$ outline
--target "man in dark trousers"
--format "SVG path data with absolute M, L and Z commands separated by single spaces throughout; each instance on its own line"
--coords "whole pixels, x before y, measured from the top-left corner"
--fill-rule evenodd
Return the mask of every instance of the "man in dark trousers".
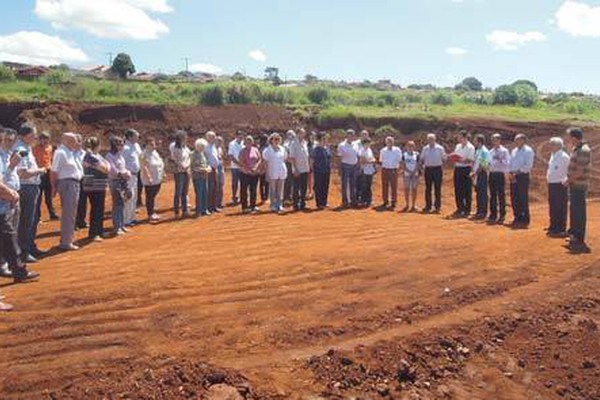
M 567 184 L 570 159 L 569 155 L 564 150 L 564 142 L 562 138 L 558 137 L 554 137 L 549 140 L 552 152 L 548 164 L 547 176 L 548 188 L 549 213 L 550 223 L 548 228 L 547 235 L 551 237 L 567 237 L 566 230 L 568 210 L 568 189 Z
M 40 195 L 37 210 L 38 216 L 37 220 L 39 220 L 39 216 L 41 213 L 43 203 L 45 203 L 49 216 L 51 220 L 58 220 L 59 218 L 54 209 L 52 197 L 52 189 L 50 179 L 50 170 L 55 149 L 51 142 L 50 134 L 46 132 L 42 132 L 38 138 L 38 144 L 32 149 L 37 163 L 40 168 L 44 168 L 46 172 L 41 175 Z
M 447 156 L 444 147 L 437 143 L 435 134 L 431 133 L 427 135 L 427 144 L 422 150 L 420 158 L 420 162 L 424 170 L 425 182 L 425 191 L 426 205 L 422 213 L 428 213 L 432 212 L 432 206 L 436 207 L 434 213 L 440 213 L 442 204 L 441 202 L 442 194 L 443 170 L 443 166 Z M 432 189 L 436 198 L 432 205 Z
M 475 153 L 475 160 L 471 175 L 475 180 L 475 187 L 477 195 L 477 212 L 473 219 L 476 220 L 483 220 L 487 217 L 488 203 L 488 173 L 490 165 L 490 153 L 485 144 L 485 136 L 478 134 L 475 139 L 476 152 Z
M 515 148 L 512 150 L 510 168 L 511 196 L 514 220 L 511 226 L 516 229 L 527 229 L 530 223 L 529 195 L 530 175 L 534 164 L 535 154 L 532 148 L 527 145 L 527 137 L 523 134 L 517 134 L 515 138 Z
M 591 252 L 585 242 L 587 219 L 587 204 L 586 199 L 590 181 L 591 163 L 591 151 L 589 145 L 583 141 L 583 130 L 578 128 L 572 128 L 567 131 L 573 149 L 570 160 L 568 174 L 568 182 L 570 193 L 570 210 L 569 249 L 574 252 Z
M 489 178 L 490 200 L 490 213 L 488 219 L 489 224 L 503 225 L 506 217 L 506 176 L 509 172 L 510 160 L 510 152 L 502 144 L 502 136 L 499 134 L 493 134 L 492 139 L 493 148 L 490 151 L 490 169 Z
M 451 216 L 455 218 L 467 218 L 471 212 L 472 202 L 472 185 L 471 176 L 472 168 L 475 158 L 475 148 L 470 141 L 470 135 L 465 131 L 461 131 L 458 136 L 458 143 L 452 156 L 455 158 L 454 173 L 454 185 L 456 206 L 456 210 Z

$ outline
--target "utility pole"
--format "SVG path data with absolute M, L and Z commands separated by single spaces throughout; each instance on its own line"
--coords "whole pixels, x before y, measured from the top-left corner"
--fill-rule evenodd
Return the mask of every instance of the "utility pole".
M 113 60 L 113 54 L 112 52 L 109 52 L 105 54 L 108 55 L 109 59 L 109 61 L 108 66 L 112 66 Z
M 189 73 L 189 66 L 190 58 L 188 57 L 184 57 L 183 59 L 185 63 L 185 70 L 186 74 Z

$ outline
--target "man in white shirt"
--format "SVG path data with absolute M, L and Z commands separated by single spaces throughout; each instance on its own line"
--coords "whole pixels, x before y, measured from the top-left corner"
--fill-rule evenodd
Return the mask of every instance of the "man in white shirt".
M 510 165 L 511 197 L 514 219 L 512 227 L 518 229 L 523 229 L 528 227 L 530 223 L 529 196 L 530 175 L 534 164 L 535 154 L 532 148 L 527 145 L 527 137 L 523 134 L 519 134 L 514 137 L 516 146 L 512 151 Z
M 239 204 L 238 190 L 240 186 L 240 176 L 239 155 L 244 146 L 243 144 L 244 138 L 248 135 L 244 132 L 240 130 L 236 132 L 236 138 L 228 144 L 228 157 L 230 161 L 231 177 L 232 199 L 232 204 L 235 205 Z
M 402 152 L 400 148 L 394 145 L 395 141 L 393 137 L 389 136 L 385 139 L 385 147 L 380 152 L 380 158 L 379 160 L 382 166 L 382 193 L 383 203 L 382 207 L 387 208 L 390 203 L 389 201 L 391 196 L 391 209 L 395 209 L 397 202 L 397 194 L 398 172 L 402 159 Z
M 126 226 L 131 226 L 136 224 L 135 216 L 137 207 L 138 181 L 139 173 L 141 168 L 140 159 L 142 152 L 141 146 L 139 145 L 140 133 L 133 129 L 128 129 L 125 134 L 125 144 L 123 150 L 123 155 L 125 159 L 127 169 L 131 174 L 131 178 L 128 182 L 129 189 L 131 190 L 132 195 L 131 199 L 126 202 L 124 212 L 124 222 Z
M 208 210 L 211 212 L 221 212 L 220 204 L 218 204 L 218 186 L 219 184 L 217 175 L 220 163 L 219 154 L 217 143 L 217 137 L 216 133 L 210 131 L 206 133 L 205 138 L 208 144 L 205 149 L 205 153 L 208 163 L 211 168 L 211 171 L 208 175 Z
M 487 216 L 489 197 L 489 177 L 490 153 L 488 149 L 485 145 L 485 136 L 479 133 L 475 138 L 475 144 L 476 148 L 475 159 L 472 171 L 471 176 L 475 181 L 475 187 L 477 203 L 477 210 L 476 215 L 472 218 L 475 220 L 485 220 Z
M 77 147 L 77 138 L 75 134 L 71 133 L 65 133 L 62 137 L 62 145 L 55 151 L 51 171 L 52 186 L 54 194 L 59 193 L 61 204 L 61 236 L 60 249 L 67 251 L 77 250 L 80 248 L 73 244 L 77 209 L 80 193 L 80 183 L 84 174 L 83 166 L 76 153 Z
M 547 175 L 550 224 L 548 228 L 547 235 L 553 237 L 567 237 L 568 193 L 568 173 L 570 158 L 564 149 L 564 141 L 559 137 L 552 137 L 549 142 L 552 151 L 548 165 Z
M 446 151 L 441 145 L 437 143 L 437 139 L 435 134 L 431 133 L 427 135 L 427 144 L 423 149 L 421 153 L 420 162 L 424 169 L 424 173 L 426 186 L 425 192 L 426 205 L 422 213 L 428 213 L 432 212 L 432 204 L 435 208 L 435 213 L 440 214 L 442 203 L 443 166 L 447 158 Z M 432 189 L 436 199 L 432 202 Z
M 346 132 L 346 139 L 338 145 L 337 154 L 341 159 L 341 173 L 342 205 L 343 208 L 353 207 L 356 206 L 357 198 L 357 174 L 359 167 L 359 149 L 354 143 L 357 139 L 356 131 L 349 129 Z
M 460 218 L 464 218 L 468 217 L 471 211 L 472 203 L 472 185 L 471 176 L 472 168 L 475 158 L 475 146 L 469 141 L 470 137 L 469 133 L 465 131 L 461 131 L 458 135 L 458 143 L 453 154 L 455 160 L 454 171 L 454 185 L 456 206 L 456 210 L 451 217 Z
M 490 151 L 490 171 L 489 178 L 490 200 L 490 214 L 488 218 L 488 223 L 501 225 L 504 224 L 506 213 L 506 176 L 509 172 L 510 158 L 510 153 L 502 144 L 502 136 L 499 134 L 493 134 L 492 139 L 493 148 Z
M 292 166 L 292 170 L 291 172 L 294 178 L 293 187 L 293 202 L 294 210 L 299 211 L 305 210 L 308 185 L 308 176 L 310 172 L 310 161 L 307 138 L 305 130 L 299 130 L 296 138 L 289 146 L 289 160 Z

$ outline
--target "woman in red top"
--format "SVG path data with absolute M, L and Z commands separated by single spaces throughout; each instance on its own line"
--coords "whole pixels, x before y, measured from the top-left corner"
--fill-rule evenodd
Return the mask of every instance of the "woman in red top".
M 256 205 L 258 180 L 261 173 L 260 169 L 262 161 L 262 157 L 259 149 L 254 144 L 254 140 L 252 136 L 247 136 L 244 141 L 244 146 L 239 155 L 241 178 L 241 202 L 242 212 L 247 213 L 260 211 Z M 248 193 L 251 196 L 248 203 Z

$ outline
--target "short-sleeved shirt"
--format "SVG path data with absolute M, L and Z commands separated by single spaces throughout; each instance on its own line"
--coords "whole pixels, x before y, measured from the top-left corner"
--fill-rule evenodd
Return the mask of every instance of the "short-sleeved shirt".
M 488 170 L 490 165 L 491 159 L 490 152 L 485 145 L 477 149 L 475 153 L 475 161 L 473 167 L 473 171 L 477 172 L 486 171 Z
M 37 162 L 38 166 L 47 170 L 51 168 L 53 158 L 53 154 L 54 150 L 53 146 L 49 144 L 45 146 L 39 144 L 33 147 L 33 152 Z
M 421 161 L 425 167 L 439 167 L 443 166 L 446 156 L 445 149 L 439 144 L 436 143 L 432 146 L 427 144 L 423 149 L 421 153 Z
M 287 151 L 283 146 L 279 146 L 278 149 L 273 148 L 273 146 L 268 146 L 263 152 L 263 159 L 267 164 L 267 170 L 266 175 L 267 179 L 271 180 L 275 180 L 286 179 L 288 174 L 287 167 L 285 163 L 287 156 Z
M 110 152 L 106 154 L 106 159 L 110 165 L 109 175 L 109 179 L 114 180 L 118 179 L 119 174 L 127 173 L 126 163 L 124 158 L 121 152 L 114 153 Z
M 83 166 L 80 159 L 74 151 L 63 145 L 61 145 L 55 152 L 51 169 L 57 176 L 58 180 L 69 179 L 80 180 L 83 178 L 84 174 Z
M 190 167 L 191 162 L 191 158 L 190 158 L 192 151 L 185 145 L 181 147 L 174 146 L 171 151 L 171 158 L 175 165 L 175 172 L 181 173 L 183 172 L 187 172 Z
M 24 170 L 39 169 L 38 165 L 34 155 L 32 147 L 25 143 L 22 139 L 18 139 L 13 148 L 13 151 L 26 151 L 27 155 L 23 157 L 21 161 L 16 168 L 19 170 Z M 38 174 L 31 177 L 25 178 L 20 179 L 21 185 L 34 185 L 39 186 L 41 182 L 41 176 Z
M 240 167 L 243 173 L 248 174 L 256 174 L 258 173 L 255 169 L 261 159 L 261 154 L 259 149 L 254 146 L 250 146 L 252 147 L 242 149 L 242 150 L 239 154 Z
M 413 176 L 418 173 L 419 153 L 416 151 L 403 151 L 404 174 L 406 176 Z
M 234 169 L 239 169 L 240 167 L 238 163 L 234 160 L 239 160 L 239 155 L 242 150 L 244 147 L 243 142 L 239 142 L 236 140 L 234 140 L 229 143 L 228 148 L 228 155 L 232 158 L 231 163 L 231 168 Z
M 387 169 L 398 169 L 402 160 L 402 152 L 400 148 L 396 146 L 389 148 L 386 145 L 380 152 L 380 161 L 382 165 L 382 168 Z
M 475 154 L 476 150 L 473 144 L 468 142 L 464 145 L 460 143 L 456 145 L 454 153 L 455 154 L 461 157 L 461 161 L 455 163 L 455 167 L 470 167 L 475 160 Z
M 156 150 L 151 150 L 147 149 L 142 152 L 140 159 L 141 161 L 141 165 L 145 167 L 142 171 L 141 178 L 142 182 L 144 186 L 151 186 L 161 184 L 163 180 L 164 176 L 164 161 Z
M 574 150 L 571 156 L 568 173 L 570 183 L 572 187 L 583 189 L 589 188 L 591 169 L 592 163 L 590 146 L 586 143 L 583 143 Z
M 0 162 L 3 166 L 2 173 L 2 182 L 10 188 L 16 191 L 20 190 L 20 179 L 17 171 L 17 167 L 10 169 L 10 163 L 11 153 L 3 150 L 0 150 Z
M 338 156 L 341 157 L 341 163 L 349 165 L 356 165 L 358 162 L 358 149 L 356 145 L 352 143 L 347 141 L 343 141 L 343 142 L 339 144 L 337 151 Z

